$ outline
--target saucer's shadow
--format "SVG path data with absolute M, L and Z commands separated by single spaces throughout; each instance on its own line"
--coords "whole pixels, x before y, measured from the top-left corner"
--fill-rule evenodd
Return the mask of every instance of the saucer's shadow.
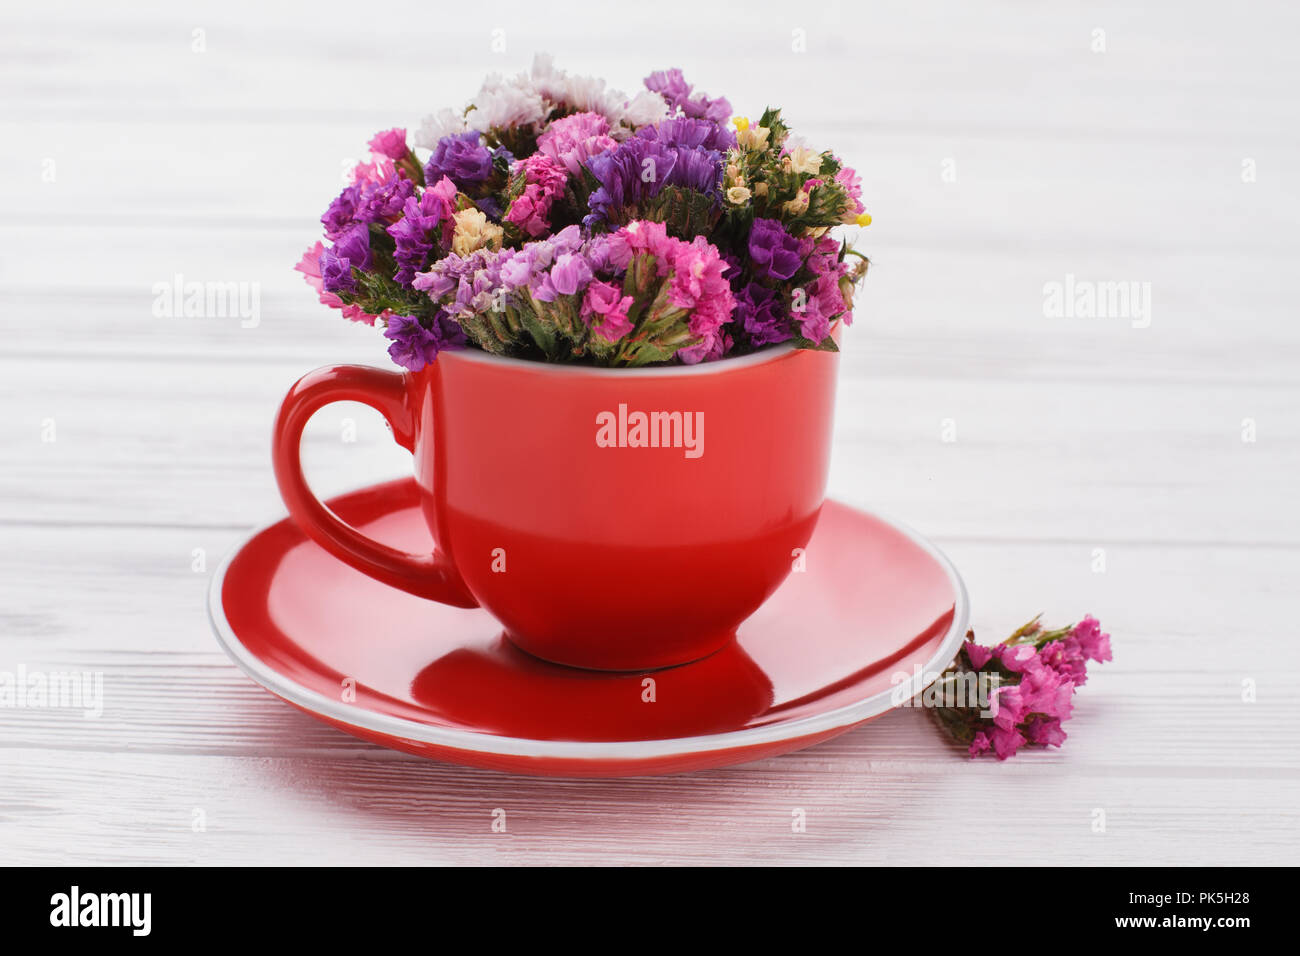
M 430 663 L 416 675 L 409 690 L 414 701 L 431 714 L 456 727 L 478 733 L 535 740 L 601 742 L 671 739 L 739 730 L 772 708 L 773 683 L 736 641 L 707 657 L 686 665 L 645 673 L 617 673 L 589 671 L 547 663 L 523 652 L 503 635 L 485 646 L 458 648 Z

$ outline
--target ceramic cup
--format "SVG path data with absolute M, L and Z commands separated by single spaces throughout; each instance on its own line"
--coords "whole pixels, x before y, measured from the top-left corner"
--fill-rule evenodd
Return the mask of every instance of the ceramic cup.
M 459 607 L 481 606 L 495 616 L 516 646 L 549 662 L 601 670 L 647 670 L 689 662 L 718 650 L 801 562 L 822 506 L 827 478 L 838 354 L 782 347 L 701 365 L 642 369 L 602 369 L 506 359 L 475 350 L 447 351 L 418 373 L 398 373 L 357 366 L 329 366 L 303 376 L 286 395 L 275 424 L 273 456 L 277 481 L 290 514 L 304 532 L 341 561 L 396 588 Z M 368 538 L 342 522 L 315 497 L 305 482 L 299 458 L 300 434 L 313 412 L 336 400 L 368 403 L 387 419 L 397 442 L 412 452 L 425 517 L 437 547 L 429 554 L 406 554 Z

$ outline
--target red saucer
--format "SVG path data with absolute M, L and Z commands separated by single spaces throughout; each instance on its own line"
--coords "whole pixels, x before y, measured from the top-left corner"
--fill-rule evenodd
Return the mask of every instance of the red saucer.
M 360 738 L 448 762 L 533 774 L 607 776 L 672 773 L 739 763 L 810 746 L 885 712 L 899 700 L 897 675 L 906 674 L 910 697 L 954 659 L 967 627 L 967 602 L 961 579 L 944 555 L 913 532 L 829 500 L 806 552 L 806 571 L 792 573 L 772 598 L 741 627 L 739 641 L 699 662 L 642 675 L 583 671 L 545 663 L 514 648 L 487 612 L 452 608 L 403 593 L 349 568 L 306 539 L 287 518 L 256 533 L 222 564 L 214 577 L 209 604 L 213 625 L 226 651 L 252 678 L 291 704 Z M 356 491 L 328 503 L 343 519 L 378 540 L 408 551 L 432 550 L 413 480 L 400 480 Z

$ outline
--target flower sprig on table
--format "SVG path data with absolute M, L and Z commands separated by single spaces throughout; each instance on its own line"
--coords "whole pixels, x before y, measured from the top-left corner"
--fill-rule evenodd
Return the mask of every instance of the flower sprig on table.
M 971 686 L 971 674 L 981 681 L 993 677 L 996 684 L 988 709 L 977 706 L 942 706 L 930 708 L 942 728 L 974 757 L 992 753 L 1004 761 L 1026 745 L 1060 746 L 1067 737 L 1062 725 L 1072 714 L 1072 695 L 1087 681 L 1087 663 L 1112 660 L 1110 637 L 1090 615 L 1064 629 L 1044 630 L 1037 616 L 1001 643 L 988 647 L 976 644 L 971 630 L 955 662 L 939 678 L 933 695 L 940 700 L 961 700 L 960 686 Z
M 369 143 L 371 154 L 321 218 L 327 241 L 310 248 L 297 266 L 325 303 L 355 321 L 383 325 L 394 362 L 418 371 L 443 349 L 475 347 L 501 355 L 608 366 L 710 361 L 784 342 L 834 351 L 833 323 L 851 323 L 854 286 L 866 274 L 867 260 L 829 232 L 840 224 L 868 225 L 859 177 L 830 152 L 815 152 L 792 136 L 778 109 L 767 109 L 756 123 L 731 116 L 730 102 L 695 91 L 678 69 L 651 73 L 642 92 L 628 98 L 596 79 L 570 76 L 539 56 L 530 72 L 508 79 L 491 76 L 464 112 L 444 111 L 426 120 L 411 147 L 402 128 L 379 133 Z

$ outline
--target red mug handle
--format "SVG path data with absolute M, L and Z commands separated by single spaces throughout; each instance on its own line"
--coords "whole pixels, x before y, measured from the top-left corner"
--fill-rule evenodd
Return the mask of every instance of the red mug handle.
M 377 410 L 388 421 L 396 441 L 407 450 L 414 451 L 414 422 L 404 375 L 362 366 L 342 366 L 318 368 L 299 379 L 286 395 L 275 421 L 273 441 L 273 464 L 279 490 L 293 520 L 306 535 L 338 559 L 384 583 L 416 595 L 458 607 L 478 607 L 450 559 L 436 550 L 430 555 L 403 552 L 369 538 L 340 519 L 315 496 L 306 483 L 299 458 L 302 431 L 313 414 L 327 404 L 340 401 L 359 401 Z

